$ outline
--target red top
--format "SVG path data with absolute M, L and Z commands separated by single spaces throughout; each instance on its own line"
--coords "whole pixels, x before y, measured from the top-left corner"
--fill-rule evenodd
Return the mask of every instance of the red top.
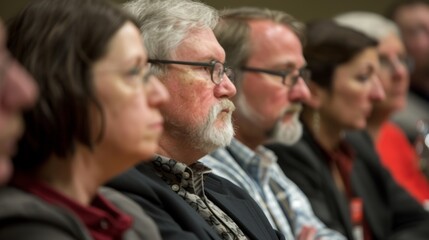
M 102 196 L 98 194 L 95 196 L 89 206 L 85 206 L 75 201 L 60 193 L 39 181 L 23 176 L 16 176 L 12 181 L 12 185 L 37 196 L 49 203 L 63 207 L 73 212 L 83 223 L 89 231 L 94 240 L 121 240 L 124 232 L 132 226 L 132 218 L 122 213 Z
M 355 237 L 359 239 L 370 240 L 372 239 L 371 231 L 364 212 L 363 202 L 361 198 L 355 194 L 353 187 L 352 189 L 351 178 L 352 172 L 355 159 L 355 153 L 351 146 L 345 141 L 341 141 L 337 149 L 327 154 L 331 157 L 327 161 L 331 168 L 332 175 L 334 175 L 334 168 L 337 168 L 343 185 L 345 194 L 347 198 L 349 205 L 352 223 L 362 228 L 362 232 L 359 233 L 358 234 L 354 228 L 354 233 Z
M 376 144 L 376 148 L 383 164 L 390 172 L 399 185 L 400 185 L 405 189 L 416 199 L 421 203 L 425 200 L 429 200 L 429 183 L 428 181 L 420 170 L 418 164 L 417 156 L 414 149 L 400 128 L 391 122 L 387 122 L 381 126 L 380 134 Z
M 346 142 L 342 141 L 337 149 L 329 153 L 330 159 L 327 159 L 332 172 L 334 172 L 334 166 L 338 169 L 342 182 L 344 186 L 344 190 L 346 195 L 349 200 L 356 196 L 352 188 L 351 183 L 351 175 L 354 161 L 355 157 L 353 150 Z

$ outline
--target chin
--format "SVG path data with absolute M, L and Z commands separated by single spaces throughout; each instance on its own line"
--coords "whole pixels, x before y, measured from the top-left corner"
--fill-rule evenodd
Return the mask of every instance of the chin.
M 351 127 L 351 130 L 362 130 L 366 128 L 367 127 L 367 123 L 366 120 L 362 120 L 364 121 L 358 122 Z
M 404 109 L 406 105 L 406 101 L 404 100 L 399 100 L 395 105 L 394 107 L 394 111 L 398 111 L 403 109 L 403 107 Z
M 139 155 L 139 161 L 151 161 L 153 157 L 158 149 L 158 143 L 150 145 L 146 144 L 144 149 L 143 149 Z

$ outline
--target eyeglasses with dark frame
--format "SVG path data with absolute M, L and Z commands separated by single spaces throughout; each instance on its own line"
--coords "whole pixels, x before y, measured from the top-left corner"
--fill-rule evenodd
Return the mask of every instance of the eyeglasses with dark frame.
M 305 68 L 302 68 L 298 70 L 299 73 L 295 75 L 292 75 L 293 71 L 283 70 L 272 70 L 245 66 L 240 68 L 243 71 L 262 73 L 278 76 L 282 78 L 282 84 L 291 87 L 295 85 L 299 79 L 300 77 L 307 83 L 309 82 L 311 77 L 311 73 L 309 69 Z
M 193 66 L 210 67 L 210 69 L 211 79 L 214 84 L 219 85 L 223 80 L 225 75 L 232 81 L 234 76 L 233 71 L 230 67 L 225 67 L 223 63 L 219 62 L 220 61 L 213 60 L 209 62 L 197 62 L 181 61 L 165 60 L 153 59 L 149 59 L 148 62 L 154 64 L 173 64 L 186 65 Z

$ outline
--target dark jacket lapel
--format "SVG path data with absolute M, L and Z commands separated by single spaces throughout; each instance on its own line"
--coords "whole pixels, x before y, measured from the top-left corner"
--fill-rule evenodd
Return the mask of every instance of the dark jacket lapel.
M 361 197 L 364 203 L 364 210 L 366 219 L 368 222 L 374 235 L 375 239 L 380 239 L 384 236 L 388 236 L 390 231 L 389 229 L 391 225 L 392 214 L 388 211 L 389 207 L 387 206 L 388 202 L 383 202 L 380 200 L 385 199 L 386 193 L 382 193 L 388 189 L 385 189 L 385 179 L 378 178 L 383 170 L 378 163 L 378 156 L 373 147 L 371 139 L 362 132 L 352 132 L 354 133 L 349 133 L 347 139 L 350 144 L 352 144 L 357 154 L 357 158 L 354 164 L 351 178 L 352 182 L 352 186 L 357 195 Z M 374 179 L 377 179 L 378 184 L 374 186 Z M 382 225 L 378 223 L 384 223 Z
M 308 155 L 309 162 L 314 162 L 311 164 L 318 167 L 313 169 L 313 174 L 317 175 L 320 174 L 323 180 L 317 183 L 321 185 L 321 189 L 327 189 L 329 193 L 328 195 L 330 199 L 326 204 L 331 204 L 331 209 L 335 209 L 340 218 L 339 220 L 345 227 L 346 234 L 349 238 L 353 235 L 352 230 L 352 226 L 348 204 L 348 203 L 344 195 L 339 192 L 332 177 L 329 167 L 325 165 L 328 165 L 319 157 L 327 154 L 322 151 L 319 145 L 315 141 L 311 135 L 307 129 L 304 135 L 303 142 L 300 144 L 304 146 L 301 152 L 302 155 Z M 335 215 L 330 217 L 336 217 Z
M 278 237 L 273 235 L 274 231 L 269 232 L 267 229 L 272 227 L 268 224 L 268 220 L 262 222 L 262 219 L 266 219 L 259 207 L 248 194 L 226 180 L 210 174 L 205 179 L 205 194 L 212 202 L 223 210 L 227 215 L 231 217 L 249 239 L 278 239 Z

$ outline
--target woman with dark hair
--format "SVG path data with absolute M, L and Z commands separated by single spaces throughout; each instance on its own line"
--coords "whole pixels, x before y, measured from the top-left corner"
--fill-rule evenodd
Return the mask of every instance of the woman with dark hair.
M 409 73 L 412 65 L 406 53 L 405 47 L 401 41 L 401 37 L 399 31 L 394 23 L 377 14 L 368 12 L 348 12 L 338 16 L 334 19 L 338 24 L 352 28 L 376 39 L 379 41 L 378 51 L 380 62 L 380 67 L 379 76 L 384 90 L 386 94 L 386 98 L 382 101 L 376 103 L 368 119 L 367 129 L 376 147 L 378 153 L 383 164 L 389 171 L 395 180 L 417 200 L 423 204 L 423 206 L 429 204 L 429 182 L 424 173 L 419 165 L 419 159 L 413 145 L 411 145 L 404 131 L 394 122 L 390 120 L 393 116 L 407 105 L 407 97 L 409 86 Z
M 18 151 L 13 161 L 16 172 L 9 187 L 0 190 L 0 239 L 160 239 L 157 231 L 151 237 L 147 234 L 154 225 L 143 225 L 139 207 L 111 189 L 99 189 L 105 182 L 145 159 L 150 159 L 156 150 L 162 129 L 163 121 L 158 109 L 169 97 L 162 84 L 149 73 L 147 54 L 137 25 L 133 18 L 115 6 L 101 0 L 42 0 L 32 2 L 8 24 L 9 36 L 8 46 L 11 52 L 34 77 L 39 86 L 40 96 L 33 109 L 24 113 L 26 129 L 18 145 Z M 117 209 L 106 197 L 113 200 L 126 214 Z
M 377 41 L 355 30 L 341 26 L 331 21 L 319 21 L 309 24 L 306 34 L 307 44 L 304 49 L 304 54 L 312 74 L 309 86 L 312 96 L 305 104 L 302 115 L 304 126 L 303 139 L 293 146 L 289 147 L 278 145 L 271 146 L 280 159 L 279 163 L 287 176 L 299 186 L 308 197 L 316 214 L 327 226 L 343 233 L 350 239 L 391 239 L 402 229 L 416 235 L 396 235 L 400 239 L 421 239 L 428 232 L 410 229 L 427 225 L 428 216 L 418 203 L 400 188 L 381 165 L 367 134 L 359 132 L 345 134 L 349 131 L 366 129 L 367 119 L 375 102 L 381 101 L 385 96 L 378 75 L 380 66 L 377 49 Z

